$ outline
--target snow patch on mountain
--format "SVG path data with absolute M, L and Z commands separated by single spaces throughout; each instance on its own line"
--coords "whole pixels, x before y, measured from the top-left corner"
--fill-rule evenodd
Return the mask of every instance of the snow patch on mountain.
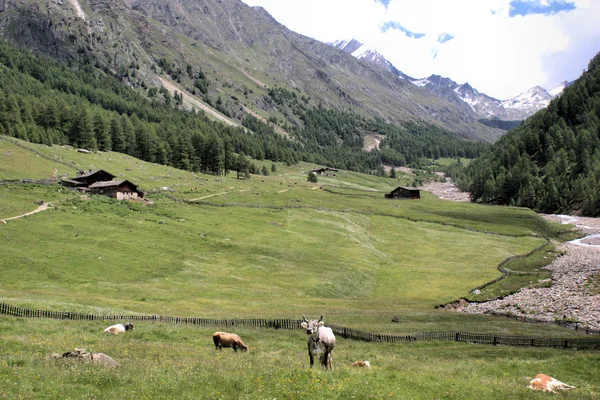
M 507 109 L 528 110 L 533 110 L 534 112 L 547 106 L 552 98 L 552 96 L 543 88 L 539 86 L 535 86 L 527 91 L 520 94 L 510 99 L 501 102 L 502 107 Z
M 547 92 L 553 97 L 553 98 L 559 96 L 563 91 L 566 87 L 571 86 L 569 85 L 573 82 L 564 81 L 558 86 L 554 88 Z
M 570 82 L 564 82 L 549 92 L 540 86 L 536 86 L 512 98 L 504 100 L 497 99 L 480 92 L 467 83 L 459 84 L 449 78 L 435 75 L 420 79 L 413 78 L 400 71 L 383 56 L 373 48 L 361 43 L 354 39 L 340 40 L 330 44 L 348 53 L 357 58 L 382 66 L 399 77 L 407 80 L 415 85 L 433 92 L 436 96 L 449 101 L 461 107 L 469 108 L 482 118 L 496 118 L 509 121 L 522 120 L 532 115 L 539 110 L 546 107 L 553 98 L 559 95 Z

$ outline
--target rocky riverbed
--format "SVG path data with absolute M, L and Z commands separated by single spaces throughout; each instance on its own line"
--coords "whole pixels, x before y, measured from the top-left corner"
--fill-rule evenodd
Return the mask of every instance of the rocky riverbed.
M 425 182 L 421 189 L 428 191 L 435 195 L 441 199 L 463 202 L 467 202 L 470 201 L 469 194 L 468 192 L 463 192 L 459 190 L 450 178 L 445 178 L 444 182 L 435 181 L 431 181 Z M 437 173 L 438 175 L 443 176 L 443 173 Z
M 600 218 L 590 218 L 562 215 L 545 215 L 540 215 L 550 221 L 574 225 L 587 236 L 581 239 L 557 245 L 558 249 L 563 251 L 564 255 L 558 258 L 546 268 L 552 271 L 552 286 L 547 288 L 526 288 L 517 293 L 498 300 L 481 303 L 469 303 L 462 301 L 454 304 L 446 309 L 454 311 L 476 314 L 496 313 L 509 314 L 528 317 L 551 322 L 557 319 L 566 319 L 580 322 L 582 327 L 600 330 L 600 293 L 600 274 Z M 449 178 L 444 182 L 428 182 L 422 188 L 443 199 L 458 201 L 469 201 L 469 193 L 459 191 Z
M 517 293 L 498 300 L 481 303 L 469 303 L 462 301 L 447 307 L 448 310 L 475 314 L 498 313 L 523 316 L 551 322 L 557 319 L 566 319 L 580 322 L 583 327 L 600 330 L 600 293 L 600 278 L 600 218 L 590 218 L 562 215 L 541 215 L 550 221 L 574 225 L 587 236 L 581 239 L 557 245 L 558 249 L 563 251 L 564 255 L 558 258 L 546 268 L 552 271 L 552 286 L 547 288 L 526 288 Z M 422 188 L 443 199 L 455 201 L 469 201 L 469 193 L 459 191 L 449 178 L 442 182 L 426 182 Z
M 600 276 L 600 218 L 583 218 L 559 215 L 542 215 L 547 219 L 558 222 L 574 224 L 581 230 L 590 236 L 581 240 L 569 242 L 556 246 L 566 253 L 555 260 L 546 268 L 552 271 L 553 286 L 546 288 L 523 289 L 519 292 L 501 299 L 482 303 L 463 304 L 454 310 L 469 313 L 484 313 L 496 312 L 506 314 L 525 316 L 547 321 L 553 321 L 557 319 L 567 319 L 580 322 L 583 327 L 600 330 L 600 293 L 599 283 Z

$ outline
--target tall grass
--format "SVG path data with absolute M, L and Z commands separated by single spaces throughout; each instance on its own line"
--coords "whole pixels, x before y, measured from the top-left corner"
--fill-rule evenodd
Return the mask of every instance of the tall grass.
M 368 399 L 432 399 L 436 398 L 459 399 L 525 399 L 542 397 L 525 389 L 529 379 L 541 371 L 577 387 L 574 392 L 561 396 L 575 399 L 595 399 L 600 389 L 600 382 L 597 375 L 598 355 L 594 352 L 528 348 L 514 348 L 452 343 L 387 344 L 355 342 L 338 338 L 334 354 L 334 371 L 309 370 L 306 349 L 306 335 L 301 331 L 288 331 L 240 329 L 236 331 L 251 348 L 248 353 L 234 352 L 230 349 L 215 350 L 211 340 L 213 329 L 157 324 L 137 324 L 135 329 L 122 336 L 104 335 L 102 331 L 106 324 L 94 322 L 31 320 L 0 317 L 2 356 L 0 363 L 0 395 L 9 398 L 32 398 L 55 399 L 73 398 L 176 399 L 296 399 L 301 398 Z M 70 351 L 75 347 L 108 354 L 122 365 L 116 369 L 80 363 L 75 360 L 46 358 L 49 354 Z M 350 368 L 350 364 L 358 360 L 369 360 L 373 366 L 370 370 Z

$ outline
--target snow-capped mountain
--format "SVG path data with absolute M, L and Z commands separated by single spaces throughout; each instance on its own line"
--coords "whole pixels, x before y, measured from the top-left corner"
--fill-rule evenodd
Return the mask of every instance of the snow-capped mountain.
M 416 79 L 409 76 L 400 71 L 383 56 L 374 49 L 355 40 L 356 39 L 335 41 L 332 45 L 350 54 L 359 59 L 371 62 L 381 66 L 392 72 L 401 78 L 409 81 L 415 85 L 427 89 L 439 97 L 449 101 L 461 107 L 468 107 L 481 117 L 491 119 L 493 118 L 508 121 L 522 120 L 530 116 L 539 110 L 546 107 L 551 99 L 559 95 L 570 82 L 565 82 L 548 92 L 544 88 L 537 86 L 510 99 L 504 100 L 497 99 L 480 92 L 467 83 L 460 84 L 448 78 L 437 75 L 432 75 L 426 78 Z
M 339 40 L 329 44 L 352 55 L 356 58 L 376 64 L 393 73 L 402 79 L 410 80 L 411 78 L 399 70 L 392 64 L 381 54 L 374 49 L 354 39 L 348 40 Z
M 483 118 L 497 118 L 503 120 L 522 120 L 532 115 L 539 110 L 546 107 L 554 96 L 553 96 L 542 87 L 536 86 L 512 98 L 505 100 L 500 100 L 492 97 L 480 92 L 467 83 L 459 84 L 448 78 L 445 78 L 438 75 L 431 75 L 431 77 L 410 81 L 417 85 L 428 89 L 440 97 L 443 97 L 449 100 L 454 96 L 470 106 L 470 108 Z M 561 93 L 560 87 L 554 90 L 555 96 Z
M 556 97 L 561 94 L 564 89 L 572 84 L 574 82 L 563 81 L 560 85 L 549 91 L 548 92 L 553 98 Z

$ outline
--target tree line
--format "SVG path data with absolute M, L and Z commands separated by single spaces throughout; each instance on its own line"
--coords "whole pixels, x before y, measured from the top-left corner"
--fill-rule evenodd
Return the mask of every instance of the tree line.
M 519 127 L 507 133 L 484 154 L 465 169 L 454 168 L 452 172 L 461 188 L 470 192 L 472 200 L 486 202 L 498 196 L 507 198 L 515 205 L 527 207 L 543 213 L 576 212 L 588 216 L 600 216 L 600 52 L 590 61 L 587 71 L 558 97 L 552 100 L 546 109 L 540 111 L 528 119 Z
M 170 94 L 165 88 L 146 87 L 142 80 L 140 88 L 134 89 L 106 71 L 94 66 L 91 59 L 65 64 L 34 54 L 6 43 L 0 43 L 0 134 L 47 145 L 66 144 L 91 150 L 115 151 L 131 155 L 146 161 L 169 165 L 181 169 L 216 174 L 225 174 L 232 169 L 247 174 L 258 170 L 248 158 L 293 164 L 302 161 L 363 172 L 378 170 L 383 162 L 398 166 L 416 162 L 420 157 L 467 156 L 481 154 L 484 144 L 462 140 L 451 133 L 431 125 L 415 123 L 400 127 L 350 112 L 340 111 L 314 104 L 310 98 L 282 88 L 271 89 L 268 96 L 294 123 L 284 123 L 292 137 L 285 137 L 274 130 L 273 119 L 268 124 L 249 115 L 244 116 L 241 127 L 231 127 L 210 119 L 201 111 L 182 109 L 181 93 Z M 369 152 L 363 151 L 363 135 L 372 132 L 387 136 L 382 149 Z M 200 92 L 208 91 L 205 74 L 195 72 Z

